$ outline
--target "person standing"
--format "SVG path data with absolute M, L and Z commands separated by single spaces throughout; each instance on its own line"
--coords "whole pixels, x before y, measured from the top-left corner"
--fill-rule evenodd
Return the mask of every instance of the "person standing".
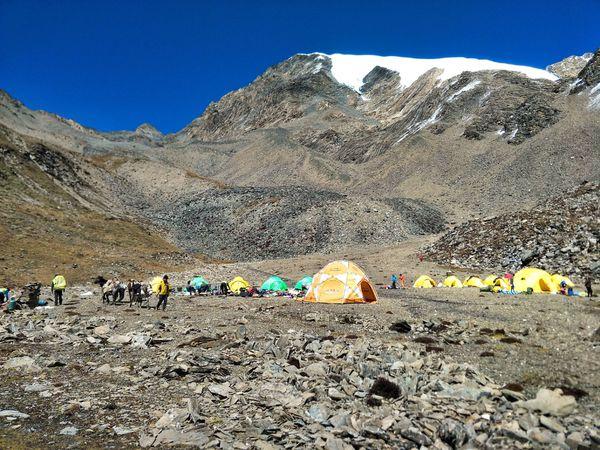
M 592 284 L 592 279 L 591 274 L 588 274 L 586 278 L 585 277 L 584 285 L 586 289 L 588 298 L 591 298 L 593 295 Z
M 64 276 L 56 273 L 51 283 L 51 290 L 54 295 L 54 302 L 55 306 L 62 305 L 63 301 L 63 293 L 66 288 L 67 284 Z
M 511 291 L 514 291 L 514 277 L 512 272 L 508 271 L 507 271 L 504 276 L 505 279 L 508 280 L 509 283 L 511 287 Z
M 400 273 L 399 278 L 401 288 L 404 289 L 406 288 L 405 284 L 406 278 L 404 274 L 402 273 Z
M 127 289 L 130 306 L 131 306 L 132 302 L 133 302 L 132 295 L 133 284 L 134 280 L 130 278 L 127 284 Z
M 227 296 L 229 288 L 228 283 L 226 282 L 222 282 L 220 285 L 220 291 L 221 295 L 223 295 Z
M 162 280 L 159 285 L 157 291 L 159 300 L 156 308 L 158 311 L 161 305 L 162 305 L 163 312 L 166 309 L 168 297 L 170 292 L 170 286 L 168 280 L 168 276 L 164 275 Z
M 130 308 L 134 302 L 140 306 L 141 306 L 142 302 L 142 297 L 141 299 L 142 291 L 142 283 L 139 281 L 132 280 L 131 285 Z
M 110 298 L 112 294 L 113 296 L 114 286 L 114 281 L 115 280 L 111 279 L 107 281 L 106 281 L 102 287 L 102 302 L 108 304 L 106 305 L 110 304 Z
M 121 282 L 117 279 L 114 280 L 113 293 L 113 305 L 117 305 L 117 302 L 122 303 L 124 299 L 127 286 L 125 283 Z
M 397 289 L 397 280 L 398 280 L 396 275 L 394 274 L 392 274 L 391 277 L 391 289 Z

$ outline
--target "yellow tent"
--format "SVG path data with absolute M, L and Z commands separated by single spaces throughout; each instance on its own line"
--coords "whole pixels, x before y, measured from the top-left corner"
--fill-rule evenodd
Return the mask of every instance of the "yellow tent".
M 304 299 L 306 301 L 324 303 L 369 303 L 377 301 L 377 295 L 374 287 L 364 272 L 357 265 L 352 262 L 344 260 L 340 260 L 329 263 L 315 275 Z
M 551 276 L 552 283 L 553 282 L 554 283 L 556 287 L 560 287 L 560 285 L 563 281 L 566 283 L 567 287 L 575 287 L 574 283 L 568 278 L 564 276 L 557 274 L 555 274 Z
M 530 287 L 534 293 L 540 293 L 544 292 L 551 293 L 557 293 L 557 286 L 553 283 L 552 278 L 549 273 L 543 270 L 535 268 L 526 268 L 517 272 L 514 276 L 514 282 L 515 290 L 524 292 Z
M 512 290 L 511 282 L 507 279 L 502 277 L 497 277 L 494 282 L 493 286 L 493 290 L 496 292 L 502 290 L 508 291 Z
M 482 288 L 486 286 L 482 280 L 478 277 L 474 276 L 469 276 L 468 279 L 467 277 L 463 283 L 464 288 L 465 287 L 471 287 Z
M 437 284 L 432 278 L 426 275 L 420 275 L 422 276 L 418 277 L 413 286 L 415 288 L 432 288 L 436 286 Z
M 489 286 L 494 286 L 494 285 L 496 278 L 499 278 L 495 275 L 488 275 L 483 281 L 484 285 Z
M 162 277 L 158 276 L 157 276 L 152 279 L 150 285 L 151 283 L 152 292 L 156 294 L 158 291 L 159 286 L 162 280 Z
M 443 286 L 445 287 L 458 288 L 462 288 L 463 286 L 462 281 L 461 283 L 460 279 L 453 275 L 451 275 L 446 278 L 443 282 Z
M 243 288 L 248 289 L 250 286 L 250 284 L 240 276 L 238 276 L 229 282 L 229 289 L 235 294 L 239 294 L 241 289 Z

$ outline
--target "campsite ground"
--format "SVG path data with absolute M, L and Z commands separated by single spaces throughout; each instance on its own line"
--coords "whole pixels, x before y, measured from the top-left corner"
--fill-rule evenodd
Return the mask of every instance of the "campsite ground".
M 356 335 L 382 342 L 401 342 L 422 352 L 437 352 L 441 357 L 474 365 L 499 384 L 519 384 L 530 399 L 540 387 L 567 386 L 587 393 L 579 402 L 579 414 L 596 414 L 600 391 L 600 359 L 597 346 L 590 338 L 599 323 L 599 305 L 597 301 L 573 300 L 556 296 L 506 297 L 490 294 L 481 295 L 475 290 L 411 290 L 380 292 L 380 302 L 370 305 L 318 305 L 277 298 L 254 300 L 235 298 L 176 298 L 166 313 L 143 309 L 102 306 L 98 300 L 69 300 L 49 326 L 56 329 L 76 328 L 81 335 L 93 335 L 91 327 L 99 317 L 107 318 L 119 335 L 152 329 L 158 321 L 165 325 L 159 336 L 166 341 L 146 349 L 130 349 L 119 346 L 59 343 L 49 330 L 25 341 L 3 342 L 0 363 L 18 355 L 30 355 L 35 359 L 58 360 L 67 364 L 63 367 L 45 368 L 40 372 L 19 375 L 3 370 L 0 393 L 1 409 L 14 409 L 30 415 L 16 431 L 5 422 L 0 425 L 0 447 L 12 449 L 16 438 L 23 441 L 23 448 L 42 448 L 51 444 L 61 448 L 74 441 L 79 446 L 105 447 L 137 444 L 137 433 L 119 436 L 112 432 L 113 425 L 136 429 L 156 420 L 167 409 L 181 404 L 191 393 L 189 383 L 181 380 L 132 382 L 136 374 L 130 371 L 142 358 L 160 364 L 184 342 L 197 335 L 219 337 L 218 346 L 232 341 L 240 325 L 244 323 L 249 339 L 258 339 L 270 332 L 284 332 L 291 329 L 318 336 L 328 335 L 339 341 Z M 403 319 L 416 328 L 425 320 L 445 325 L 435 332 L 400 334 L 389 330 L 389 325 Z M 41 398 L 38 392 L 24 392 L 25 387 L 34 383 L 49 383 L 52 387 L 50 398 Z M 23 329 L 31 318 L 16 314 L 10 318 L 2 318 L 2 326 L 12 322 Z M 71 424 L 83 431 L 75 437 L 61 436 L 60 430 Z M 72 405 L 90 400 L 92 407 L 89 411 Z M 106 375 L 97 369 L 107 363 L 114 371 Z
M 227 349 L 234 348 L 241 332 L 245 340 L 262 340 L 267 336 L 284 334 L 290 330 L 313 336 L 329 336 L 335 342 L 351 342 L 355 339 L 368 339 L 383 345 L 402 342 L 407 348 L 451 362 L 472 364 L 500 385 L 511 384 L 511 390 L 523 389 L 526 398 L 532 398 L 540 387 L 567 387 L 578 396 L 578 414 L 599 420 L 597 406 L 600 399 L 600 359 L 596 331 L 600 325 L 600 305 L 599 301 L 548 295 L 510 296 L 479 292 L 475 289 L 385 290 L 378 286 L 379 303 L 364 305 L 334 305 L 310 304 L 283 298 L 255 299 L 175 296 L 166 312 L 101 304 L 98 294 L 84 300 L 78 296 L 93 286 L 76 286 L 69 289 L 66 304 L 45 313 L 20 312 L 0 318 L 0 366 L 12 357 L 28 355 L 35 360 L 39 370 L 21 372 L 0 368 L 0 409 L 18 410 L 31 417 L 11 422 L 0 419 L 0 448 L 86 447 L 91 448 L 135 447 L 139 445 L 138 430 L 143 430 L 170 408 L 180 406 L 198 390 L 198 384 L 185 378 L 143 377 L 139 371 L 142 366 L 164 368 L 173 363 L 178 351 L 196 351 L 218 366 L 222 358 L 211 361 L 208 351 L 221 356 L 231 366 L 232 357 Z M 266 274 L 277 273 L 292 280 L 317 270 L 333 255 L 311 255 L 301 258 L 238 264 L 212 265 L 173 275 L 174 284 L 183 284 L 192 273 L 200 272 L 213 282 L 238 274 L 258 283 Z M 376 284 L 384 283 L 390 272 L 408 272 L 410 282 L 416 274 L 427 273 L 437 278 L 448 269 L 417 261 L 413 243 L 386 250 L 367 249 L 335 255 L 354 260 L 368 272 Z M 129 334 L 150 333 L 154 343 L 147 348 L 135 348 L 105 339 L 114 335 L 123 336 Z M 391 324 L 406 320 L 413 330 L 405 334 L 389 330 Z M 240 369 L 256 363 L 254 354 L 234 363 Z M 71 425 L 79 430 L 75 436 L 61 435 L 60 431 Z M 135 431 L 117 435 L 115 426 Z M 25 391 L 26 387 L 41 384 L 47 387 Z M 97 329 L 108 325 L 108 336 Z M 189 344 L 197 337 L 199 344 Z

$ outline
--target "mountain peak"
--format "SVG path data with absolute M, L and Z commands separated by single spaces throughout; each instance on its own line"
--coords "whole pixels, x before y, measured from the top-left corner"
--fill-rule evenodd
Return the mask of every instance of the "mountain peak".
M 150 137 L 159 137 L 163 135 L 159 130 L 155 128 L 152 124 L 148 123 L 143 123 L 136 128 L 134 133 L 140 135 L 142 135 Z
M 556 63 L 547 66 L 546 70 L 560 78 L 575 78 L 591 59 L 592 59 L 593 55 L 592 51 L 579 56 L 577 55 L 570 56 Z
M 421 76 L 432 69 L 440 69 L 438 79 L 443 81 L 454 77 L 464 72 L 493 71 L 498 71 L 502 70 L 520 73 L 530 78 L 537 79 L 545 79 L 554 81 L 559 78 L 554 74 L 542 69 L 526 66 L 503 63 L 482 59 L 459 57 L 451 57 L 432 59 L 426 59 L 392 56 L 329 54 L 316 52 L 312 54 L 322 58 L 331 60 L 332 65 L 331 74 L 340 83 L 348 86 L 358 92 L 364 83 L 365 76 L 378 66 L 396 72 L 400 75 L 402 87 L 407 88 Z

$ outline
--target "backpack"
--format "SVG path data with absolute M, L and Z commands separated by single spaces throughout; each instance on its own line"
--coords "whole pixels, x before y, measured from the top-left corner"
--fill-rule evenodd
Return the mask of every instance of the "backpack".
M 67 284 L 66 280 L 65 280 L 64 276 L 60 275 L 57 275 L 53 280 L 53 286 L 55 290 L 63 290 L 66 288 Z

